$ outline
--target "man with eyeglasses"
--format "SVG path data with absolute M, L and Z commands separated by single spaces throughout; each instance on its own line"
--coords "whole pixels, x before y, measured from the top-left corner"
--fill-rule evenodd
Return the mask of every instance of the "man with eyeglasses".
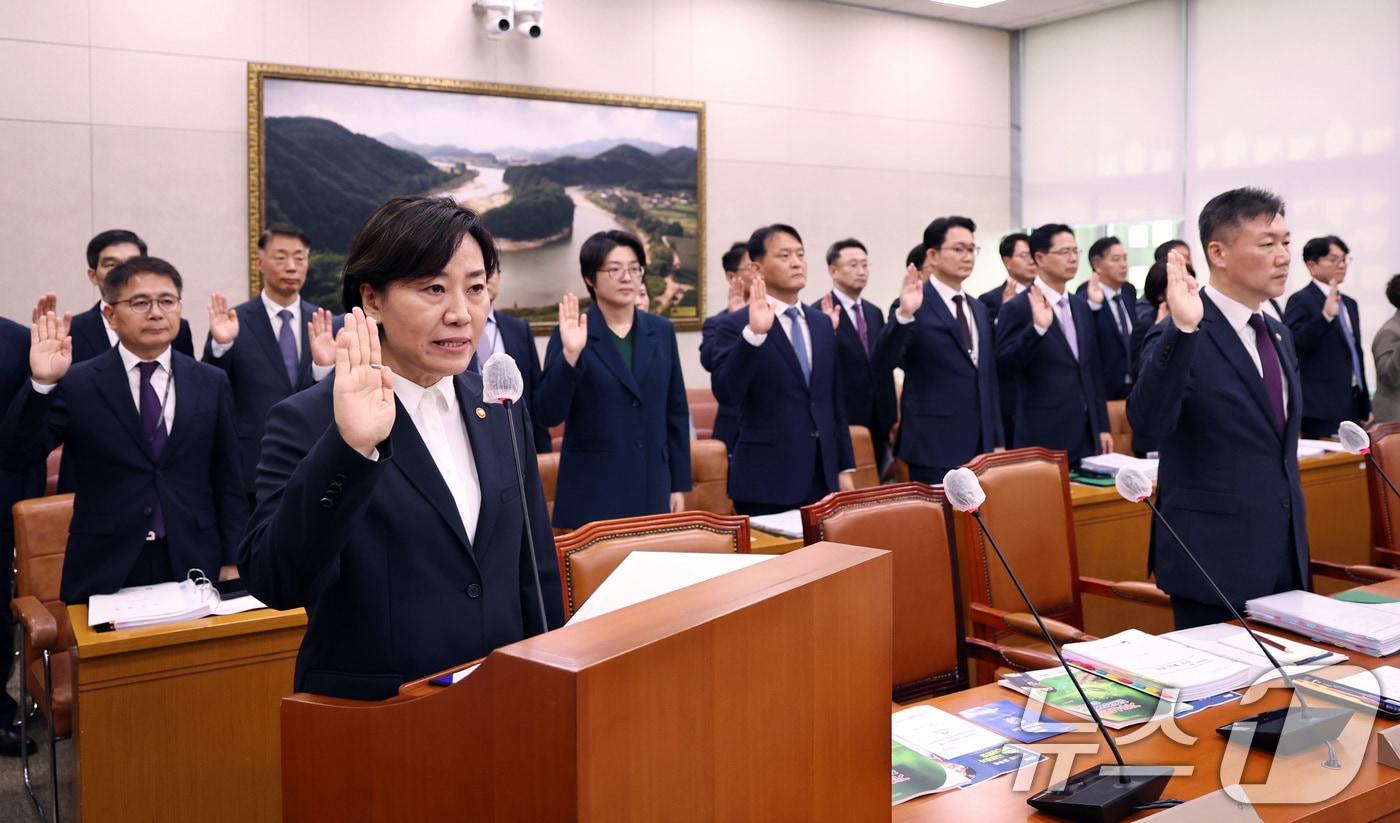
M 837 358 L 842 375 L 848 423 L 865 427 L 870 432 L 876 466 L 882 471 L 887 463 L 889 434 L 895 418 L 896 402 L 892 371 L 887 367 L 879 367 L 873 356 L 879 333 L 884 325 L 884 316 L 880 310 L 861 296 L 868 282 L 870 266 L 866 247 L 854 237 L 834 242 L 827 251 L 826 258 L 833 289 L 810 306 L 836 318 Z
M 10 402 L 0 433 L 0 458 L 7 469 L 22 470 L 43 462 L 49 451 L 61 444 L 72 463 L 75 501 L 59 593 L 64 603 L 84 603 L 89 596 L 128 587 L 183 580 L 193 568 L 223 579 L 237 577 L 236 556 L 248 517 L 228 379 L 221 371 L 171 348 L 179 327 L 182 281 L 177 269 L 162 259 L 138 256 L 109 271 L 103 282 L 104 317 L 118 335 L 118 345 L 103 354 L 74 366 L 69 316 L 57 316 L 55 296 L 47 294 L 36 306 L 29 355 L 30 378 Z
M 716 333 L 720 324 L 730 313 L 742 309 L 746 304 L 757 268 L 748 255 L 747 243 L 741 241 L 733 243 L 720 259 L 727 282 L 727 301 L 725 309 L 705 319 L 702 328 L 702 335 L 699 352 L 702 367 L 713 375 L 718 359 L 718 354 L 715 348 Z M 727 450 L 732 452 L 738 428 L 738 414 L 736 409 L 717 399 L 717 411 L 712 434 L 713 438 L 724 442 Z
M 1123 400 L 1129 395 L 1134 375 L 1130 367 L 1131 342 L 1137 298 L 1136 288 L 1128 280 L 1128 254 L 1117 237 L 1109 236 L 1095 241 L 1089 248 L 1090 277 L 1075 293 L 1087 299 L 1093 315 L 1106 400 Z
M 933 484 L 941 483 L 945 473 L 978 455 L 1004 448 L 992 320 L 984 304 L 967 296 L 962 286 L 973 270 L 978 250 L 974 239 L 975 223 L 965 216 L 935 218 L 924 230 L 923 243 L 931 277 L 908 265 L 898 300 L 893 305 L 879 341 L 877 360 L 904 370 L 900 430 L 895 452 L 908 466 L 910 480 Z
M 1034 285 L 1004 305 L 997 320 L 997 366 L 1016 376 L 1015 446 L 1036 446 L 1067 451 L 1071 466 L 1076 466 L 1084 457 L 1112 451 L 1104 389 L 1089 301 L 1068 292 L 1067 285 L 1077 274 L 1079 251 L 1073 231 L 1064 224 L 1045 224 L 1031 232 L 1029 244 L 1038 272 Z
M 330 312 L 300 298 L 306 278 L 311 239 L 297 227 L 285 223 L 269 225 L 259 237 L 256 261 L 262 285 L 259 296 L 230 309 L 224 295 L 214 291 L 208 306 L 209 332 L 202 360 L 225 371 L 231 384 L 243 466 L 242 472 L 251 506 L 265 421 L 272 407 L 285 398 L 324 379 L 334 368 L 335 346 Z
M 1030 251 L 1029 235 L 1017 231 L 1001 238 L 998 249 L 1002 262 L 1008 276 L 1002 285 L 984 293 L 977 298 L 987 307 L 995 331 L 996 320 L 1002 305 L 1029 287 L 1036 277 L 1036 267 Z M 1015 375 L 999 370 L 999 394 L 1005 443 L 1014 443 L 1014 413 L 1016 405 Z
M 1298 356 L 1303 395 L 1301 433 L 1305 439 L 1336 436 L 1341 421 L 1348 420 L 1365 426 L 1371 422 L 1371 404 L 1362 351 L 1357 300 L 1340 293 L 1340 287 L 1347 275 L 1351 258 L 1349 247 L 1340 237 L 1331 235 L 1310 239 L 1303 248 L 1303 260 L 1313 280 L 1288 298 L 1282 321 L 1291 329 Z
M 123 229 L 111 229 L 98 234 L 89 241 L 86 249 L 87 277 L 100 294 L 107 274 L 117 266 L 135 257 L 147 255 L 147 245 L 136 233 Z M 73 355 L 75 363 L 90 359 L 106 352 L 117 345 L 117 334 L 105 317 L 101 298 L 91 308 L 73 316 L 70 331 L 73 341 Z M 186 320 L 181 319 L 178 331 L 172 345 L 175 350 L 192 357 L 194 353 L 190 326 Z M 60 491 L 72 491 L 64 488 L 61 480 Z

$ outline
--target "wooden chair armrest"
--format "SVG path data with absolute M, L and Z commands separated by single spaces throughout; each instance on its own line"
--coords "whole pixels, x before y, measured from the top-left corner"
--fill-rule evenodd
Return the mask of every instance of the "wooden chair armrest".
M 1400 578 L 1400 570 L 1383 568 L 1378 566 L 1360 564 L 1356 565 L 1350 565 L 1321 560 L 1310 560 L 1310 571 L 1312 575 L 1328 577 L 1352 582 L 1373 583 Z
M 1007 646 L 972 637 L 966 637 L 965 641 L 970 655 L 995 666 L 1005 666 L 1022 671 L 1027 671 L 1060 667 L 1059 661 L 1053 654 L 1030 648 Z
M 13 600 L 11 604 L 12 613 L 22 626 L 30 647 L 36 650 L 56 651 L 58 642 L 58 631 L 57 622 L 53 615 L 38 599 L 31 595 L 26 595 Z
M 1111 581 L 1085 576 L 1079 578 L 1081 592 L 1123 600 L 1135 601 L 1166 608 L 1171 606 L 1170 596 L 1153 584 L 1145 581 Z
M 1028 612 L 1008 612 L 978 603 L 971 603 L 969 612 L 975 626 L 987 627 L 998 632 L 1012 631 L 1039 640 L 1044 638 L 1033 616 Z M 1062 621 L 1042 617 L 1047 629 L 1057 643 L 1077 642 L 1098 639 Z

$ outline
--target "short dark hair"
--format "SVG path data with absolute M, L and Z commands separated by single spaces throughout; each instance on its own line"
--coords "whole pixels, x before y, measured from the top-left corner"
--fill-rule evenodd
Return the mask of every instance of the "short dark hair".
M 1040 226 L 1033 230 L 1029 237 L 1029 247 L 1033 256 L 1038 253 L 1048 253 L 1053 245 L 1053 238 L 1062 233 L 1068 233 L 1073 234 L 1073 230 L 1066 224 L 1049 223 Z
M 615 229 L 595 233 L 585 240 L 580 250 L 579 258 L 582 277 L 591 298 L 595 298 L 596 275 L 603 265 L 607 256 L 617 247 L 627 247 L 633 251 L 640 265 L 645 268 L 647 264 L 645 250 L 639 238 L 631 233 Z
M 1281 198 L 1269 191 L 1254 187 L 1243 187 L 1224 192 L 1214 197 L 1203 207 L 1198 219 L 1198 230 L 1201 243 L 1205 246 L 1217 239 L 1223 239 L 1226 233 L 1236 232 L 1244 221 L 1262 217 L 1271 221 L 1277 216 L 1285 214 L 1285 204 Z
M 826 253 L 826 260 L 828 266 L 834 265 L 843 250 L 850 248 L 857 248 L 868 254 L 868 251 L 864 244 L 854 238 L 848 238 L 837 241 L 830 246 Z
M 259 250 L 263 250 L 274 236 L 283 236 L 296 238 L 309 249 L 311 245 L 311 239 L 307 234 L 295 225 L 283 222 L 268 225 L 259 236 L 258 243 Z
M 1158 245 L 1154 251 L 1154 261 L 1166 261 L 1171 250 L 1178 248 L 1189 249 L 1189 245 L 1182 239 L 1171 239 Z
M 391 282 L 419 280 L 434 277 L 448 264 L 465 235 L 470 235 L 481 248 L 485 271 L 490 272 L 499 265 L 495 242 L 476 211 L 458 204 L 451 197 L 398 196 L 383 204 L 366 219 L 351 242 L 343 270 L 342 301 L 346 312 L 362 305 L 360 287 L 368 284 L 375 292 L 383 292 Z
M 742 261 L 742 259 L 747 253 L 747 244 L 741 241 L 733 243 L 729 249 L 722 255 L 721 262 L 723 270 L 727 273 L 736 273 Z
M 1116 245 L 1122 245 L 1120 240 L 1114 236 L 1108 236 L 1097 240 L 1089 247 L 1088 258 L 1091 264 L 1096 260 L 1100 259 L 1105 256 L 1112 247 Z
M 1347 244 L 1340 238 L 1334 235 L 1328 235 L 1321 237 L 1309 239 L 1303 247 L 1302 258 L 1304 262 L 1314 262 L 1328 255 L 1333 245 L 1338 246 L 1344 254 L 1349 254 L 1350 250 Z
M 97 269 L 101 252 L 108 247 L 122 243 L 130 243 L 136 245 L 141 256 L 146 256 L 148 250 L 147 245 L 138 235 L 131 231 L 122 229 L 111 229 L 99 233 L 90 240 L 86 248 L 86 258 L 89 269 Z
M 927 247 L 921 243 L 911 248 L 906 259 L 906 266 L 913 265 L 917 268 L 922 268 L 927 256 Z
M 1391 305 L 1400 310 L 1400 273 L 1391 277 L 1387 283 L 1385 290 L 1386 296 Z
M 940 249 L 949 229 L 955 227 L 963 228 L 975 234 L 976 226 L 972 219 L 962 216 L 954 215 L 952 216 L 936 218 L 927 225 L 923 233 L 923 243 L 926 249 Z
M 775 223 L 757 229 L 752 233 L 747 243 L 747 248 L 751 261 L 756 263 L 762 260 L 766 253 L 766 240 L 775 233 L 785 233 L 797 239 L 799 243 L 803 242 L 801 237 L 795 228 L 787 224 Z
M 1026 242 L 1029 249 L 1030 237 L 1026 233 L 1019 232 L 1009 234 L 1002 238 L 999 244 L 998 249 L 1000 257 L 1004 259 L 1012 257 L 1015 253 L 1016 244 L 1020 242 Z
M 1149 269 L 1144 282 L 1143 296 L 1154 307 L 1158 307 L 1165 299 L 1167 280 L 1167 263 L 1164 259 L 1155 262 Z M 1196 275 L 1193 267 L 1189 265 L 1185 267 L 1187 272 L 1194 280 Z
M 119 299 L 124 288 L 133 277 L 140 274 L 152 274 L 166 277 L 173 282 L 177 295 L 182 294 L 183 282 L 181 276 L 174 266 L 163 259 L 142 255 L 130 259 L 114 268 L 107 276 L 102 285 L 101 290 L 103 301 L 112 305 Z

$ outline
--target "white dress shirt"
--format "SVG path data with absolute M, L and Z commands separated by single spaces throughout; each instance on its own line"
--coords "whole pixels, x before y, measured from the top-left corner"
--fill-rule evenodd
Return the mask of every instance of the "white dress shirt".
M 854 328 L 857 323 L 857 315 L 863 311 L 860 297 L 852 297 L 844 293 L 840 288 L 834 287 L 832 291 Z M 879 330 L 867 329 L 868 338 Z M 862 316 L 860 322 L 865 321 Z M 873 338 L 871 342 L 873 347 Z
M 976 321 L 969 304 L 971 300 L 962 289 L 954 290 L 931 275 L 929 282 L 944 303 L 953 321 L 955 329 L 960 335 L 961 331 L 956 319 L 957 313 L 957 307 L 952 298 L 959 296 L 962 298 L 963 312 L 967 320 L 972 339 L 972 347 L 971 358 L 974 364 L 979 364 L 980 342 Z
M 283 322 L 279 314 L 283 310 L 291 311 L 291 316 L 288 321 L 291 325 L 297 351 L 302 352 L 305 329 L 301 309 L 301 301 L 299 296 L 291 305 L 284 307 L 272 300 L 264 289 L 260 293 L 260 299 L 268 316 L 274 339 L 279 339 Z M 236 344 L 237 338 L 225 344 L 210 340 L 210 351 L 215 358 L 222 358 Z M 313 380 L 319 382 L 333 371 L 335 365 L 321 366 L 313 362 L 312 366 Z
M 1244 346 L 1258 373 L 1262 379 L 1263 371 L 1255 331 L 1249 324 L 1250 317 L 1257 312 L 1212 288 L 1209 293 L 1210 298 L 1221 312 Z M 1281 351 L 1278 355 L 1283 387 L 1282 397 L 1285 416 L 1289 408 L 1288 370 L 1283 367 Z M 1275 343 L 1276 350 L 1281 350 L 1281 342 L 1276 338 Z
M 151 384 L 157 396 L 162 399 L 163 405 L 162 409 L 167 435 L 172 434 L 176 399 L 176 390 L 171 377 L 171 349 L 168 345 L 165 350 L 154 359 L 160 366 L 152 372 Z M 140 373 L 137 365 L 145 361 L 118 343 L 117 349 L 125 370 L 134 404 L 139 416 L 140 410 Z M 35 391 L 40 394 L 48 394 L 56 387 L 58 383 L 45 385 L 31 379 Z
M 807 324 L 805 312 L 800 302 L 793 304 L 786 304 L 769 294 L 766 301 L 773 306 L 777 315 L 776 319 L 779 325 L 791 342 L 793 333 L 793 320 L 784 313 L 790 308 L 797 308 L 797 323 L 805 345 L 805 350 L 811 364 L 812 348 L 810 330 Z M 743 338 L 753 346 L 761 346 L 766 340 L 768 333 L 754 334 L 746 323 L 742 333 Z
M 116 331 L 110 324 L 105 314 L 99 309 L 99 317 L 101 318 L 106 335 L 109 342 L 109 346 L 114 347 L 118 344 L 118 337 Z M 105 302 L 99 303 L 99 307 L 106 305 Z
M 396 374 L 393 378 L 394 393 L 407 411 L 455 502 L 468 540 L 474 541 L 482 500 L 480 483 L 466 427 L 456 395 L 452 376 L 444 376 L 438 383 L 426 388 Z
M 485 361 L 494 353 L 504 351 L 500 338 L 499 326 L 493 306 L 488 314 L 480 343 L 477 349 L 477 355 L 479 364 L 484 366 Z

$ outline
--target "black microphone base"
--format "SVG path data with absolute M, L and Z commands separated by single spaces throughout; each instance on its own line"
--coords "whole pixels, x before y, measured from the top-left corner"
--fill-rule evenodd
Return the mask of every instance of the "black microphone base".
M 1157 802 L 1174 772 L 1172 766 L 1118 766 L 1114 764 L 1104 764 L 1079 773 L 1027 799 L 1028 804 L 1040 811 L 1063 819 L 1096 823 L 1116 823 L 1131 815 L 1142 805 Z
M 1296 753 L 1335 740 L 1341 734 L 1353 712 L 1345 708 L 1325 708 L 1309 706 L 1304 714 L 1302 707 L 1287 707 L 1269 711 L 1234 721 L 1218 728 L 1217 732 L 1229 739 L 1234 731 L 1247 735 L 1253 729 L 1249 742 L 1249 747 L 1262 751 L 1286 755 Z

